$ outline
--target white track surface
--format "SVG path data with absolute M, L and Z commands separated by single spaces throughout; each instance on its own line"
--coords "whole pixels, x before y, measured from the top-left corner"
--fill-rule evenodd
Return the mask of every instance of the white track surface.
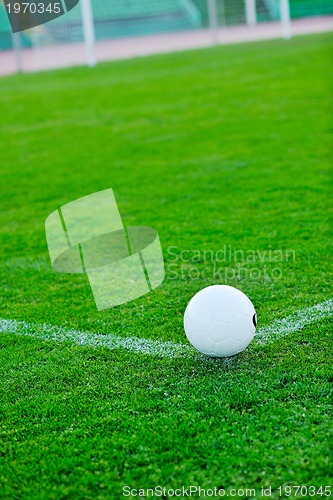
M 208 47 L 212 45 L 212 35 L 210 30 L 201 30 L 135 37 L 96 42 L 96 55 L 97 61 L 104 61 L 125 59 L 162 53 L 169 53 L 191 49 Z M 86 64 L 84 43 L 75 44 L 30 48 L 21 51 L 23 70 L 29 72 L 81 65 Z M 281 38 L 281 23 L 260 23 L 253 27 L 243 26 L 226 27 L 220 29 L 218 34 L 219 44 L 230 44 L 263 40 Z M 333 31 L 333 16 L 325 16 L 296 20 L 292 22 L 292 35 L 299 35 Z M 0 75 L 16 73 L 16 63 L 13 51 L 0 52 Z
M 146 354 L 154 356 L 173 358 L 184 357 L 205 360 L 212 359 L 201 355 L 188 344 L 179 344 L 171 342 L 134 337 L 120 337 L 115 335 L 90 333 L 63 329 L 65 328 L 44 324 L 35 324 L 8 319 L 0 319 L 0 334 L 15 334 L 38 339 L 57 342 L 69 342 L 84 347 L 115 349 L 121 349 L 138 354 Z M 333 298 L 311 307 L 302 309 L 285 318 L 276 320 L 270 326 L 259 329 L 255 335 L 253 344 L 267 344 L 299 330 L 314 322 L 333 316 Z M 227 363 L 234 358 L 225 358 Z

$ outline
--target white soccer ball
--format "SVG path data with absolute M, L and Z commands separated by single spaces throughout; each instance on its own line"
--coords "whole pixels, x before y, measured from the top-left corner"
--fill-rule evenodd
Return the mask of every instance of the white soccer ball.
M 199 351 L 207 356 L 216 357 L 225 357 L 232 356 L 244 350 L 252 340 L 254 336 L 256 328 L 256 313 L 253 305 L 249 298 L 241 291 L 233 287 L 225 285 L 214 285 L 203 289 L 196 294 L 190 301 L 186 309 L 184 316 L 184 328 L 188 339 L 193 346 Z

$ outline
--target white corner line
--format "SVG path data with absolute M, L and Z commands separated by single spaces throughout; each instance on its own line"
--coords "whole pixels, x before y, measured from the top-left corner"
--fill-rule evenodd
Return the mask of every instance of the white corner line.
M 254 338 L 259 344 L 266 344 L 280 338 L 302 329 L 306 326 L 310 324 L 333 315 L 333 298 L 310 307 L 298 310 L 284 318 L 275 320 L 269 325 L 258 330 Z
M 67 330 L 61 327 L 44 324 L 37 324 L 8 319 L 0 319 L 0 334 L 14 334 L 35 338 L 41 340 L 51 340 L 55 342 L 63 342 L 67 341 L 80 346 L 89 347 L 102 347 L 110 349 L 124 349 L 130 352 L 138 353 L 170 358 L 184 357 L 198 359 L 212 359 L 199 354 L 197 351 L 188 344 L 178 343 L 133 337 L 123 337 L 107 334 L 98 334 L 86 332 L 82 332 L 72 329 Z M 312 323 L 333 315 L 333 299 L 328 300 L 308 308 L 298 310 L 286 318 L 275 320 L 271 325 L 258 329 L 253 341 L 256 344 L 266 344 L 299 330 Z

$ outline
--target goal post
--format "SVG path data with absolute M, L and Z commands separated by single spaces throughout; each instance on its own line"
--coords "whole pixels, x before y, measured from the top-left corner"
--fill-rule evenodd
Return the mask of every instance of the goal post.
M 15 55 L 15 59 L 16 69 L 17 73 L 21 73 L 23 70 L 23 65 L 21 48 L 20 35 L 19 33 L 12 33 L 12 38 L 13 50 Z
M 288 40 L 292 37 L 291 24 L 290 7 L 289 0 L 280 0 L 280 16 L 282 28 L 282 37 L 287 40 Z
M 82 17 L 83 33 L 85 45 L 87 66 L 92 67 L 96 66 L 95 43 L 94 20 L 92 11 L 91 0 L 82 0 L 80 1 Z
M 243 17 L 243 25 L 254 28 L 264 22 L 269 22 L 274 21 L 275 25 L 274 30 L 276 31 L 277 23 L 280 23 L 281 28 L 281 37 L 287 40 L 291 38 L 292 34 L 290 8 L 289 0 L 205 0 L 208 14 L 208 24 L 211 35 L 212 46 L 218 44 L 220 40 L 219 35 L 225 26 L 230 26 L 238 24 L 240 19 Z M 227 11 L 228 18 L 226 23 L 225 15 L 221 15 Z
M 257 21 L 256 8 L 256 0 L 245 0 L 245 10 L 246 24 L 250 26 L 254 26 L 255 25 Z
M 217 2 L 221 0 L 207 0 L 207 4 L 209 23 L 209 27 L 211 32 L 212 44 L 216 46 L 219 42 L 219 38 L 218 34 L 219 26 L 218 17 Z
M 127 39 L 125 54 L 132 51 L 130 44 L 137 44 L 134 38 L 160 34 L 162 51 L 170 44 L 170 52 L 174 46 L 172 38 L 177 38 L 176 46 L 184 44 L 184 49 L 198 45 L 203 46 L 254 40 L 280 37 L 288 41 L 292 36 L 292 24 L 291 19 L 296 17 L 294 4 L 289 0 L 109 0 L 60 0 L 61 3 L 75 2 L 75 6 L 62 16 L 20 33 L 12 33 L 4 3 L 0 0 L 0 60 L 2 50 L 10 50 L 8 67 L 21 71 L 36 71 L 43 69 L 81 64 L 94 67 L 99 58 L 108 58 L 107 52 L 104 48 L 104 41 Z M 155 42 L 147 39 L 147 53 L 150 53 L 149 46 Z M 322 11 L 318 8 L 314 11 L 316 15 Z M 112 49 L 110 44 L 110 58 L 113 58 Z M 320 0 L 327 3 L 333 0 Z M 144 46 L 144 41 L 140 41 L 140 45 Z M 308 0 L 315 3 L 319 0 Z

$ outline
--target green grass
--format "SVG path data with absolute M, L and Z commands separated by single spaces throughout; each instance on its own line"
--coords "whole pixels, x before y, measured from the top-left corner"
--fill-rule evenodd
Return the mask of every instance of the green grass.
M 295 260 L 243 262 L 247 275 L 226 280 L 250 296 L 257 310 L 259 326 L 331 297 L 332 271 L 332 187 L 331 141 L 332 35 L 299 37 L 289 42 L 277 41 L 224 47 L 101 65 L 93 70 L 84 68 L 3 78 L 0 82 L 1 122 L 1 278 L 2 282 L 1 317 L 118 335 L 186 342 L 182 326 L 183 312 L 190 297 L 214 279 L 189 279 L 190 267 L 202 271 L 210 262 L 179 262 L 171 269 L 170 246 L 183 250 L 216 252 L 226 244 L 236 251 L 294 250 Z M 191 485 L 256 488 L 286 484 L 329 485 L 332 477 L 332 322 L 326 319 L 265 347 L 254 345 L 236 358 L 228 369 L 220 361 L 206 362 L 194 359 L 167 359 L 129 353 L 122 350 L 93 349 L 3 334 L 0 341 L 0 429 L 1 435 L 0 480 L 1 499 L 119 499 L 124 485 L 140 487 Z M 113 187 L 125 225 L 149 225 L 159 230 L 168 276 L 156 291 L 131 303 L 97 313 L 86 276 L 55 274 L 50 267 L 44 232 L 45 217 L 62 204 L 108 187 Z M 273 280 L 272 270 L 278 266 L 283 276 Z M 182 264 L 184 275 L 175 278 L 170 269 L 179 271 Z M 254 268 L 262 272 L 259 278 L 249 274 Z M 233 261 L 222 264 L 232 270 L 237 265 Z

